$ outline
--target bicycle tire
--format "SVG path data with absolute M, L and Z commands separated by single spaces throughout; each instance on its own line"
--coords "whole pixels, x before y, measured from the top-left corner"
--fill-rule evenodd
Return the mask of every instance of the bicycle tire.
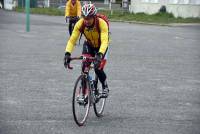
M 74 88 L 72 102 L 73 116 L 75 121 L 78 126 L 83 126 L 86 121 L 87 118 L 89 113 L 90 105 L 91 101 L 90 100 L 90 91 L 89 82 L 87 78 L 86 79 L 85 75 L 80 75 L 76 81 Z M 86 82 L 86 91 L 84 92 L 88 92 L 85 94 L 87 95 L 86 99 L 87 97 L 87 102 L 86 106 L 82 105 L 84 106 L 82 107 L 86 107 L 86 110 L 84 115 L 82 119 L 80 121 L 79 119 L 79 115 L 77 113 L 76 105 L 82 106 L 77 102 L 77 92 L 79 96 L 80 95 L 80 91 L 82 91 L 82 89 L 80 89 L 77 88 L 80 82 L 84 81 Z M 81 87 L 82 88 L 82 84 Z M 77 91 L 78 89 L 78 93 Z M 85 99 L 84 100 L 85 102 Z
M 99 98 L 101 99 L 97 102 L 93 104 L 95 115 L 98 117 L 102 117 L 103 116 L 103 112 L 105 107 L 106 102 L 106 98 Z M 98 85 L 99 81 L 98 83 L 98 77 L 95 78 L 95 79 L 97 86 L 95 87 L 99 94 L 100 92 L 100 90 L 98 89 L 100 89 Z M 102 91 L 102 88 L 101 89 Z

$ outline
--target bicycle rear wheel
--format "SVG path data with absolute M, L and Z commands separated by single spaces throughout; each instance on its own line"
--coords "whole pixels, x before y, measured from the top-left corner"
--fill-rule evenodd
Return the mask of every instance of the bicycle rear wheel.
M 95 80 L 95 84 L 96 94 L 95 92 L 96 99 L 96 103 L 94 103 L 93 107 L 94 105 L 94 111 L 96 116 L 98 117 L 102 117 L 103 115 L 103 113 L 106 101 L 106 98 L 102 98 L 100 97 L 102 93 L 102 89 L 101 84 L 98 79 L 97 76 Z
M 85 122 L 87 118 L 89 112 L 90 106 L 90 96 L 89 83 L 87 79 L 84 75 L 80 75 L 77 80 L 74 87 L 73 97 L 72 104 L 73 113 L 74 119 L 77 125 L 80 126 L 84 125 Z

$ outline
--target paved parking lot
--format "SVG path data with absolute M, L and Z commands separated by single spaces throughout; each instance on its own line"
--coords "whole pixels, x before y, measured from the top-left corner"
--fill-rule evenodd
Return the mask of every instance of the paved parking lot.
M 106 70 L 111 94 L 107 102 L 103 119 L 96 118 L 92 109 L 85 127 L 77 127 L 73 120 L 71 104 L 72 91 L 75 80 L 80 73 L 80 62 L 75 62 L 71 64 L 75 67 L 73 71 L 66 70 L 63 66 L 63 59 L 66 42 L 69 37 L 66 24 L 63 17 L 58 17 L 38 15 L 31 15 L 31 32 L 25 33 L 25 14 L 22 14 L 0 10 L 0 134 L 75 134 L 79 133 L 86 134 L 168 134 L 200 134 L 200 42 L 200 26 L 188 26 L 166 27 L 147 25 L 142 25 L 123 23 L 111 23 L 111 40 L 109 59 Z M 81 50 L 81 46 L 77 46 L 73 55 L 79 55 Z

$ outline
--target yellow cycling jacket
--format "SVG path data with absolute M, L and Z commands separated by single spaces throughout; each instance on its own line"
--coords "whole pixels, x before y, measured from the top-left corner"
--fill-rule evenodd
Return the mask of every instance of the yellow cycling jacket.
M 81 4 L 79 0 L 76 0 L 76 4 L 74 6 L 71 1 L 72 0 L 70 0 L 66 3 L 65 12 L 65 18 L 67 16 L 72 17 L 79 16 L 80 18 L 81 14 Z
M 103 54 L 105 53 L 108 46 L 108 28 L 107 24 L 103 19 L 99 18 L 96 19 L 99 19 L 99 25 L 100 35 L 95 24 L 94 27 L 92 30 L 88 30 L 87 26 L 86 28 L 85 26 L 84 31 L 83 33 L 85 36 L 90 45 L 95 48 L 100 48 L 99 51 L 100 52 Z M 77 40 L 80 35 L 80 29 L 84 21 L 84 20 L 82 17 L 76 24 L 73 31 L 71 36 L 68 42 L 67 43 L 66 47 L 65 52 L 69 52 L 70 54 L 72 52 L 74 47 Z

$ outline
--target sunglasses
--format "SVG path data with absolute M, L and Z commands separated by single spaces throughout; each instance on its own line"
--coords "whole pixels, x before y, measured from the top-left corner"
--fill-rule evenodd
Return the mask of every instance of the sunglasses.
M 85 20 L 89 20 L 93 18 L 95 17 L 90 17 L 86 16 L 88 17 L 83 16 L 84 21 Z

